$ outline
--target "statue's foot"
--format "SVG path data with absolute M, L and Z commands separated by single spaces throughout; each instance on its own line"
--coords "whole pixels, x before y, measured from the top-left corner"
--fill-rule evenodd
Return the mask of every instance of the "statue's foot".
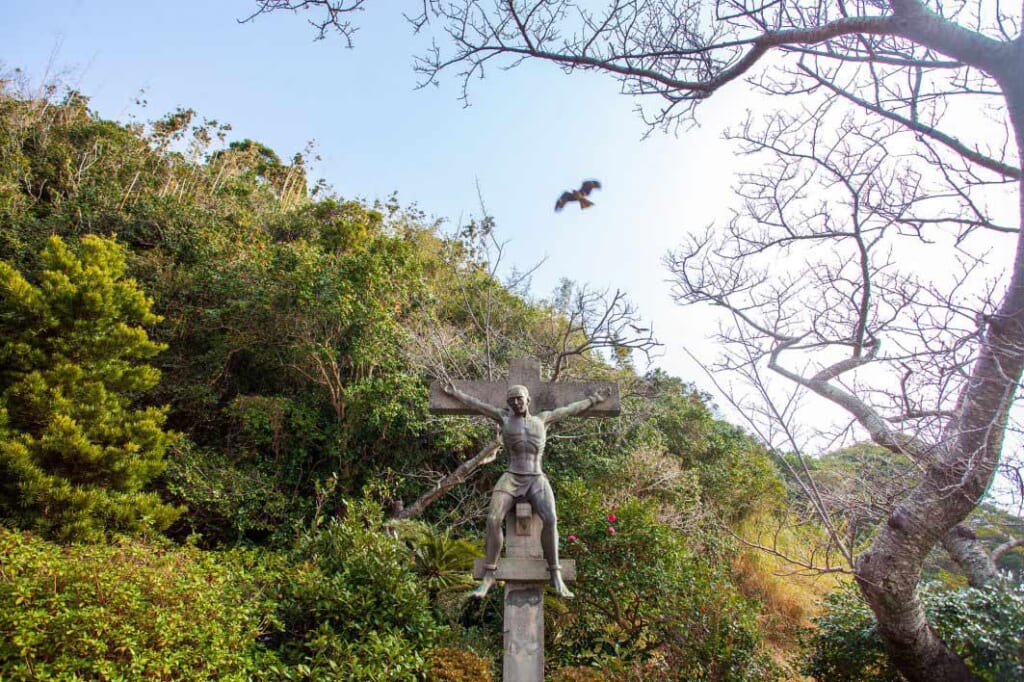
M 486 571 L 479 585 L 469 593 L 471 597 L 481 599 L 485 597 L 488 592 L 496 583 L 493 571 Z
M 555 592 L 559 597 L 569 599 L 574 598 L 574 593 L 569 590 L 562 579 L 560 570 L 552 570 L 551 575 L 551 582 Z

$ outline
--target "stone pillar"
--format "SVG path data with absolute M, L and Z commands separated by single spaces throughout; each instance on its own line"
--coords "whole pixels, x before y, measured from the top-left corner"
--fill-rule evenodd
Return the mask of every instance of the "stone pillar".
M 504 600 L 504 649 L 503 682 L 542 682 L 544 677 L 544 635 L 543 592 L 546 581 L 534 582 L 526 580 L 506 580 Z M 528 503 L 518 503 L 506 519 L 506 558 L 511 560 L 522 559 L 544 561 L 541 541 L 542 519 L 534 514 Z
M 551 580 L 541 543 L 542 519 L 534 514 L 529 503 L 518 503 L 506 517 L 505 554 L 499 560 L 495 578 L 505 582 L 504 611 L 504 641 L 503 682 L 544 682 L 544 632 L 543 599 L 544 588 Z M 563 581 L 575 580 L 575 564 L 573 560 L 561 559 Z M 478 580 L 484 575 L 483 560 L 477 559 L 474 565 L 474 575 Z

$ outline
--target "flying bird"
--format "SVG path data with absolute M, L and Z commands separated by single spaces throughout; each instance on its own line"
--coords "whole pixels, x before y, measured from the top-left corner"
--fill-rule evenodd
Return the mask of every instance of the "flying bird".
M 568 202 L 575 201 L 579 202 L 581 210 L 591 206 L 595 203 L 585 198 L 590 194 L 592 190 L 601 188 L 601 183 L 596 180 L 585 180 L 579 189 L 567 191 L 563 192 L 556 202 L 555 211 L 561 211 Z

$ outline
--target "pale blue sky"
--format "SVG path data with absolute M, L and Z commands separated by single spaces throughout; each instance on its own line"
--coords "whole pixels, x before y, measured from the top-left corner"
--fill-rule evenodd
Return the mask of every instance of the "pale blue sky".
M 702 111 L 703 128 L 673 136 L 658 132 L 643 141 L 644 126 L 612 78 L 580 74 L 567 76 L 551 65 L 528 64 L 511 71 L 494 71 L 471 87 L 472 106 L 463 109 L 454 73 L 439 86 L 417 91 L 411 58 L 428 44 L 414 35 L 400 16 L 403 1 L 383 0 L 369 3 L 352 51 L 338 38 L 317 41 L 303 17 L 281 13 L 238 24 L 256 5 L 249 0 L 146 2 L 123 0 L 5 0 L 0 15 L 0 61 L 6 70 L 22 67 L 35 84 L 58 75 L 91 97 L 94 108 L 104 117 L 150 119 L 182 106 L 233 126 L 232 140 L 248 137 L 264 142 L 286 159 L 316 139 L 322 160 L 313 165 L 312 177 L 324 177 L 342 197 L 383 198 L 397 190 L 403 203 L 415 202 L 429 214 L 456 222 L 478 212 L 477 181 L 507 249 L 506 262 L 524 268 L 548 257 L 534 278 L 534 294 L 547 296 L 561 277 L 628 291 L 667 348 L 657 365 L 708 388 L 707 383 L 682 351 L 684 344 L 708 356 L 712 351 L 701 339 L 711 328 L 705 316 L 670 304 L 661 257 L 688 232 L 727 216 L 733 155 L 719 136 L 723 126 L 741 119 L 745 87 L 741 83 L 716 96 Z M 605 187 L 594 195 L 597 205 L 584 213 L 572 205 L 558 215 L 551 210 L 558 193 L 585 178 L 599 178 Z M 143 111 L 133 104 L 142 89 L 149 106 Z

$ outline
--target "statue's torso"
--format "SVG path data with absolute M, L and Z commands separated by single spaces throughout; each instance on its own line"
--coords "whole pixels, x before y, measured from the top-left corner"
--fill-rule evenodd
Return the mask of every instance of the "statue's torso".
M 508 470 L 513 473 L 522 474 L 542 474 L 542 461 L 546 438 L 546 426 L 542 419 L 534 415 L 527 415 L 523 417 L 512 415 L 503 420 L 502 431 L 504 443 L 508 458 Z

